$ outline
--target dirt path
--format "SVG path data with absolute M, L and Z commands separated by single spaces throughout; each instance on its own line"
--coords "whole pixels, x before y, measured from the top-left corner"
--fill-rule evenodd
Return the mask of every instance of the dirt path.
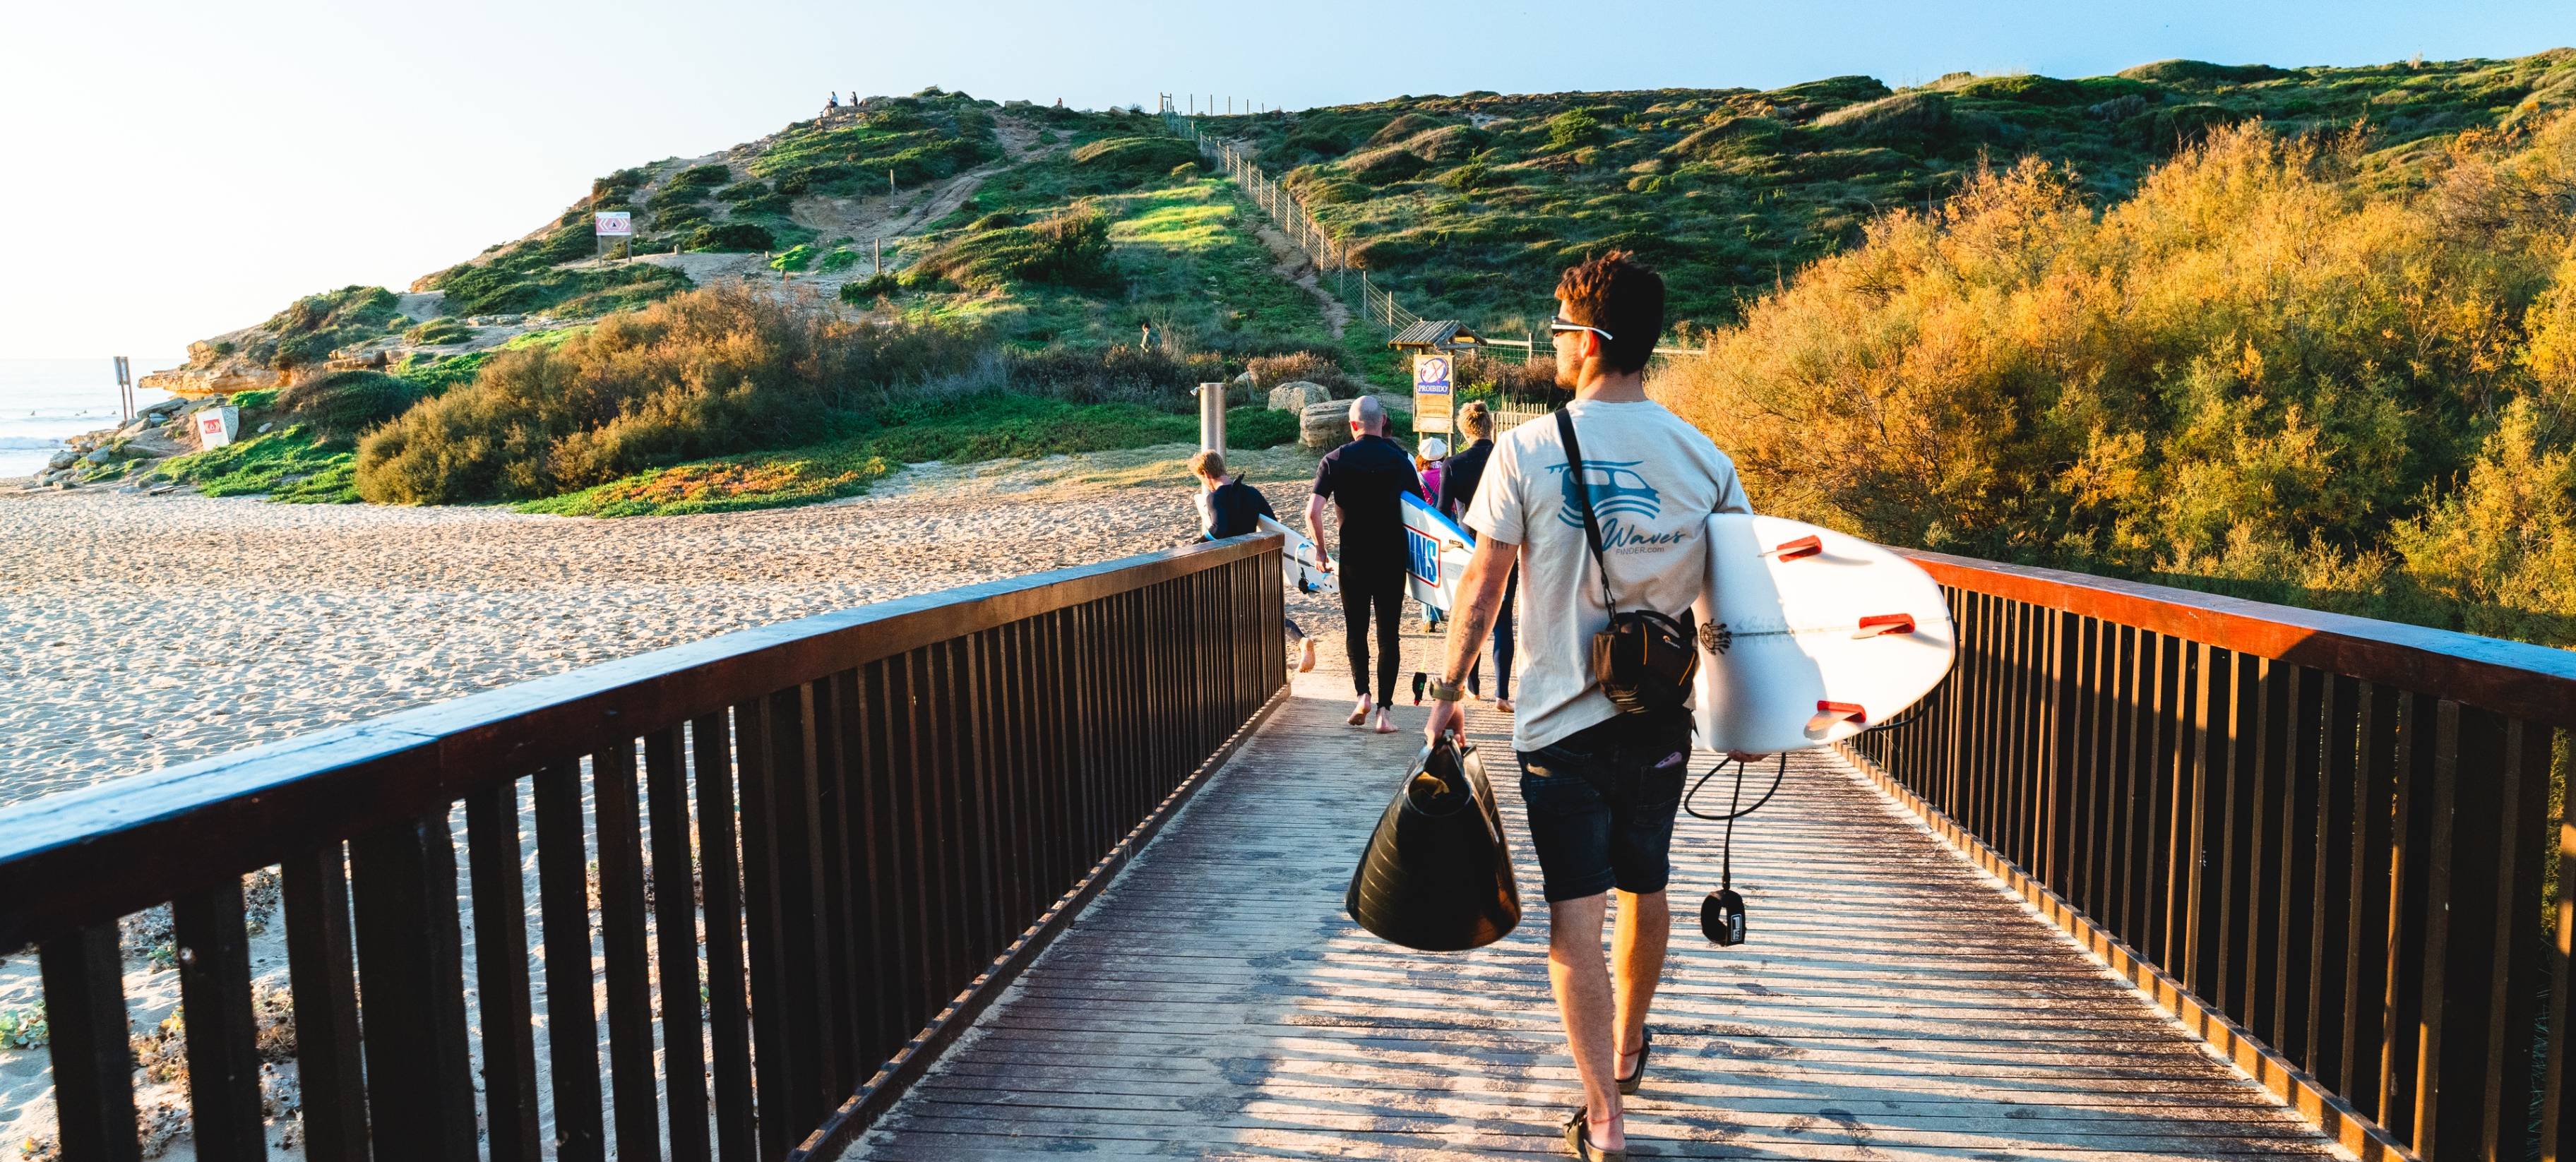
M 1352 317 L 1351 309 L 1341 298 L 1321 287 L 1319 271 L 1310 256 L 1264 216 L 1255 211 L 1256 234 L 1275 258 L 1273 272 L 1298 286 L 1315 298 L 1325 317 L 1332 337 L 1341 338 Z
M 962 207 L 988 179 L 1009 168 L 1066 148 L 1062 142 L 1047 144 L 1039 141 L 1039 127 L 1009 118 L 995 118 L 996 133 L 1006 157 L 936 183 L 895 194 L 845 198 L 815 195 L 800 198 L 791 206 L 790 219 L 819 233 L 824 240 L 847 238 L 855 248 L 864 249 L 875 238 L 891 242 L 917 232 Z M 829 290 L 843 282 L 870 277 L 873 265 L 831 274 L 817 274 L 797 280 Z

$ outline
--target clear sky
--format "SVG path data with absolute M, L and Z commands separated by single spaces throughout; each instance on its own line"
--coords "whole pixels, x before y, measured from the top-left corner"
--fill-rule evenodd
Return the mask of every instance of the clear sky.
M 2087 76 L 2167 57 L 2295 65 L 2515 56 L 2576 42 L 2576 4 L 2566 0 L 2023 2 L 1763 2 L 1349 3 L 872 2 L 453 0 L 442 3 L 28 1 L 0 23 L 0 359 L 177 353 L 188 341 L 258 321 L 297 295 L 356 282 L 396 286 L 538 226 L 587 190 L 588 179 L 630 164 L 721 149 L 812 114 L 829 90 L 903 94 L 933 84 L 988 98 L 1151 106 L 1157 92 L 1230 94 L 1290 108 L 1408 94 L 1775 85 L 1856 72 L 1902 86 L 1958 70 Z

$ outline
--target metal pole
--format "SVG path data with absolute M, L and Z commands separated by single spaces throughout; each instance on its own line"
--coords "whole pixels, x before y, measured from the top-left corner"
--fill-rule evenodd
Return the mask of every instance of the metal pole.
M 872 246 L 874 258 L 874 263 L 872 275 L 876 277 L 881 277 L 883 273 L 882 256 L 882 236 L 872 239 Z
M 1223 455 L 1226 445 L 1226 384 L 1219 382 L 1198 384 L 1202 433 L 1201 446 L 1203 450 L 1213 450 Z

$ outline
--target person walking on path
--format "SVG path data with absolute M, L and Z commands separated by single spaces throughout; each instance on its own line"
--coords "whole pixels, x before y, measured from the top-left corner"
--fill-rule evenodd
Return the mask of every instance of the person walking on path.
M 1338 507 L 1342 548 L 1339 573 L 1352 678 L 1358 699 L 1348 723 L 1362 726 L 1375 709 L 1375 733 L 1394 733 L 1391 705 L 1400 667 L 1400 620 L 1406 589 L 1406 555 L 1400 496 L 1409 493 L 1426 500 L 1408 452 L 1386 435 L 1387 418 L 1376 396 L 1364 395 L 1353 401 L 1348 412 L 1353 441 L 1327 454 L 1319 465 L 1307 511 L 1308 533 L 1320 552 L 1329 557 L 1323 515 L 1328 498 Z M 1377 649 L 1374 692 L 1369 684 L 1370 664 L 1369 627 L 1375 618 Z
M 1444 465 L 1436 508 L 1455 519 L 1463 516 L 1475 496 L 1494 446 L 1494 421 L 1487 403 L 1472 400 L 1461 408 L 1456 419 L 1461 433 L 1471 443 L 1449 456 Z M 1517 602 L 1519 571 L 1516 563 L 1509 570 L 1497 610 L 1490 648 L 1496 671 L 1494 709 L 1508 714 L 1516 709 L 1509 696 L 1514 648 L 1514 613 Z M 1470 695 L 1481 698 L 1481 659 L 1467 671 L 1466 684 Z
M 1207 448 L 1194 455 L 1188 465 L 1201 484 L 1195 498 L 1201 521 L 1202 541 L 1209 541 L 1258 532 L 1260 517 L 1276 518 L 1275 512 L 1263 493 L 1243 482 L 1240 476 L 1228 480 L 1222 451 Z M 1292 619 L 1285 619 L 1285 631 L 1298 650 L 1298 673 L 1311 672 L 1316 664 L 1316 645 Z
M 1576 392 L 1563 414 L 1572 419 L 1582 466 L 1578 480 L 1557 423 L 1522 424 L 1495 442 L 1464 520 L 1480 537 L 1461 585 L 1426 731 L 1430 739 L 1464 732 L 1459 685 L 1488 637 L 1516 558 L 1530 583 L 1521 704 L 1512 729 L 1532 846 L 1540 864 L 1550 923 L 1549 977 L 1585 1096 L 1565 1127 L 1568 1145 L 1580 1159 L 1626 1158 L 1621 1096 L 1645 1084 L 1651 1038 L 1646 1018 L 1664 963 L 1671 922 L 1666 897 L 1670 839 L 1690 756 L 1692 723 L 1687 702 L 1644 713 L 1625 712 L 1605 695 L 1594 674 L 1590 643 L 1613 622 L 1605 587 L 1623 612 L 1647 610 L 1682 619 L 1705 587 L 1704 520 L 1711 513 L 1750 511 L 1731 462 L 1707 437 L 1646 396 L 1641 374 L 1664 322 L 1664 286 L 1657 274 L 1615 250 L 1566 271 L 1557 289 L 1558 311 L 1550 326 L 1560 383 Z M 1601 932 L 1613 892 L 1618 904 L 1612 964 L 1604 962 Z M 1586 495 L 1597 518 L 1601 551 L 1592 549 L 1582 502 Z

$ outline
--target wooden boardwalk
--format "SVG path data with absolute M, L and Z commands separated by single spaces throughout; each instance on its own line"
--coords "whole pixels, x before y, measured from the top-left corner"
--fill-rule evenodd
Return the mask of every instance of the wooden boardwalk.
M 1387 1158 L 1565 1156 L 1558 1127 L 1577 1094 L 1546 986 L 1544 908 L 1522 826 L 1504 717 L 1473 715 L 1515 844 L 1529 914 L 1510 939 L 1468 955 L 1417 954 L 1375 940 L 1346 919 L 1340 903 L 1358 848 L 1419 741 L 1420 710 L 1399 714 L 1405 733 L 1376 737 L 1342 725 L 1348 679 L 1325 671 L 1301 677 L 1295 697 L 848 1156 L 888 1160 L 1132 1157 Z M 1799 755 L 1778 800 L 1738 827 L 1736 877 L 1751 902 L 1751 942 L 1722 951 L 1696 934 L 1697 897 L 1715 885 L 1718 826 L 1684 817 L 1676 842 L 1674 954 L 1657 1004 L 1652 1076 L 1630 1107 L 1631 1148 L 1638 1157 L 1855 1159 L 2336 1156 L 2323 1138 L 1938 841 L 1834 755 Z

